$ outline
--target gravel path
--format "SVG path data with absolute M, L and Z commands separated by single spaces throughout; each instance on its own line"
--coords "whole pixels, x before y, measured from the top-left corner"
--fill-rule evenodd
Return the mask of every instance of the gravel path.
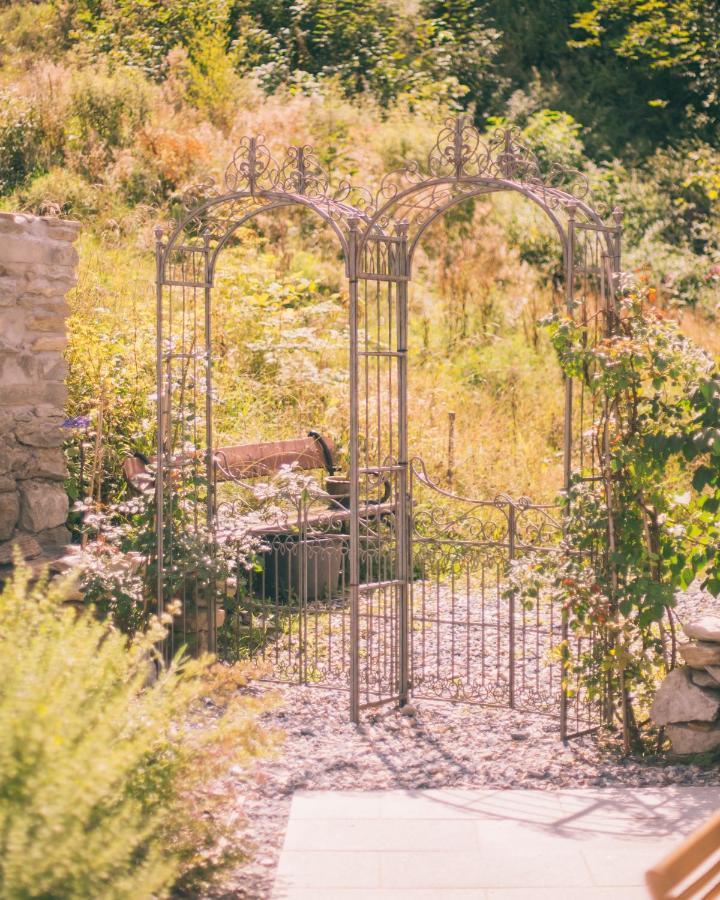
M 259 761 L 250 772 L 229 779 L 224 788 L 238 796 L 248 825 L 238 840 L 255 847 L 248 862 L 231 875 L 215 898 L 269 898 L 293 792 L 299 789 L 336 790 L 411 789 L 446 787 L 532 788 L 551 791 L 562 787 L 605 786 L 720 785 L 719 769 L 670 762 L 662 758 L 624 759 L 617 754 L 617 745 L 605 738 L 583 737 L 563 746 L 559 740 L 557 720 L 508 710 L 430 701 L 414 702 L 411 715 L 390 707 L 365 716 L 360 726 L 349 723 L 348 696 L 345 692 L 311 687 L 256 684 L 252 690 L 276 692 L 279 703 L 261 717 L 265 727 L 282 731 L 285 738 L 276 757 Z M 678 610 L 681 620 L 717 606 L 717 602 L 693 589 L 684 596 Z

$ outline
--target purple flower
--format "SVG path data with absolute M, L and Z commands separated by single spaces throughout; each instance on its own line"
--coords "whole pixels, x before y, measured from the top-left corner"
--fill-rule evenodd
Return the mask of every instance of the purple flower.
M 67 419 L 62 423 L 61 427 L 68 429 L 85 429 L 89 427 L 91 423 L 90 417 L 81 415 L 81 416 L 72 417 Z

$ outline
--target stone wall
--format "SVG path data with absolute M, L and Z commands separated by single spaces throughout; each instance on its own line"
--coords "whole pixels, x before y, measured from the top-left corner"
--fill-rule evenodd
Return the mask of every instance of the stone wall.
M 20 543 L 29 557 L 52 553 L 66 544 L 69 534 L 65 526 L 69 504 L 64 488 L 65 467 L 62 446 L 65 436 L 60 426 L 64 419 L 66 365 L 63 355 L 66 343 L 65 323 L 68 310 L 64 295 L 76 282 L 77 253 L 73 245 L 79 231 L 78 223 L 21 214 L 0 213 L 0 565 L 10 560 L 12 543 Z

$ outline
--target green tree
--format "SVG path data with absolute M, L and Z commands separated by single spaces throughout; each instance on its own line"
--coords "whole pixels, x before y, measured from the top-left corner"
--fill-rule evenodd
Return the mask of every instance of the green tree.
M 302 80 L 303 76 L 337 78 L 347 95 L 370 91 L 384 104 L 406 86 L 407 74 L 406 55 L 402 45 L 398 14 L 390 4 L 371 0 L 310 0 L 302 4 L 288 0 L 240 0 L 234 4 L 231 14 L 231 35 L 238 50 L 242 66 L 248 71 L 255 70 L 268 90 L 292 80 Z
M 418 31 L 418 56 L 416 65 L 433 80 L 447 83 L 446 93 L 464 106 L 474 106 L 477 121 L 481 122 L 493 109 L 493 101 L 503 83 L 496 72 L 494 61 L 499 50 L 502 35 L 492 24 L 492 20 L 485 3 L 478 3 L 473 0 L 423 0 L 420 7 L 421 21 Z
M 58 3 L 58 13 L 62 20 L 64 33 L 68 44 L 77 46 L 93 59 L 100 53 L 124 65 L 139 68 L 156 79 L 165 75 L 167 53 L 176 46 L 191 47 L 200 33 L 226 33 L 228 26 L 228 0 L 101 0 L 71 0 L 66 3 Z
M 687 111 L 676 107 L 675 113 L 685 113 L 684 129 L 707 135 L 715 130 L 717 113 L 720 109 L 720 6 L 716 0 L 593 0 L 591 10 L 576 13 L 574 26 L 582 37 L 572 43 L 577 47 L 607 47 L 619 58 L 642 64 L 651 74 L 659 95 L 650 101 L 653 106 L 666 107 L 686 98 L 689 102 Z M 676 92 L 680 83 L 688 97 L 678 96 Z

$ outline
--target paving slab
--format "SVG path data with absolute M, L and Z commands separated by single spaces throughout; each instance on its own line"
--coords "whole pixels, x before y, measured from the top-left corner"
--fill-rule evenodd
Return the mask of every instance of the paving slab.
M 643 872 L 720 807 L 720 787 L 670 787 L 649 789 L 607 788 L 545 791 L 444 789 L 416 791 L 298 792 L 293 798 L 287 831 L 275 882 L 273 900 L 441 900 L 587 900 L 638 900 L 646 897 Z

